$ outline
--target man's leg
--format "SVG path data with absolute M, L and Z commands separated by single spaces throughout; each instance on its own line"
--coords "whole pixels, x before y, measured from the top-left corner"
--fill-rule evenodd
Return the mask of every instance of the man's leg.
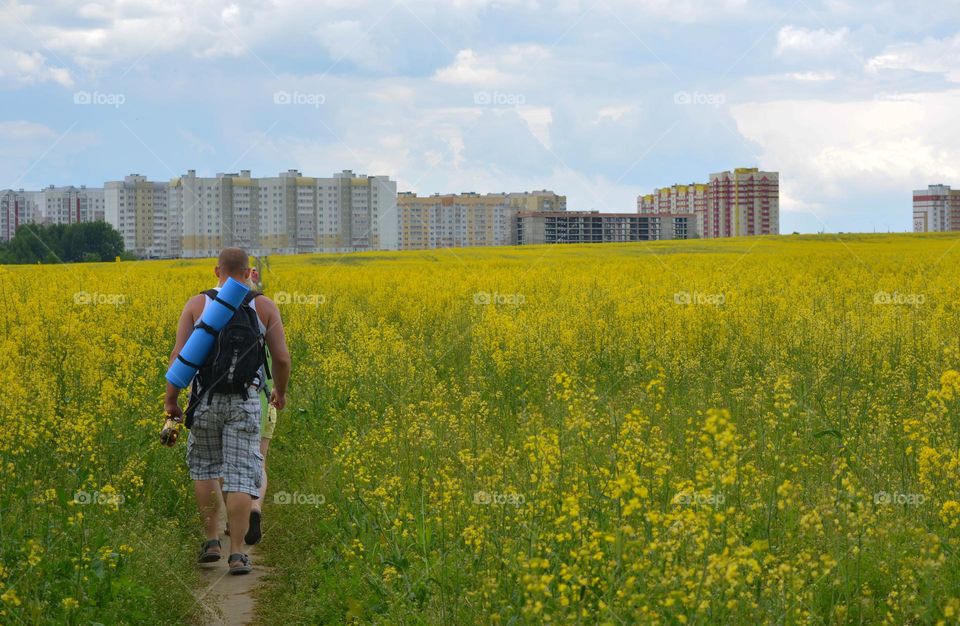
M 205 541 L 199 562 L 203 563 L 212 562 L 217 559 L 206 557 L 223 553 L 219 545 L 220 516 L 219 511 L 221 492 L 219 477 L 222 471 L 221 431 L 222 425 L 211 412 L 211 405 L 203 404 L 195 413 L 193 427 L 190 431 L 187 444 L 187 462 L 194 485 L 195 496 L 201 518 Z
M 227 512 L 230 530 L 231 555 L 244 555 L 242 559 L 230 560 L 231 573 L 247 573 L 251 568 L 243 551 L 243 541 L 249 529 L 252 500 L 259 496 L 262 473 L 262 456 L 259 449 L 260 437 L 260 406 L 258 398 L 254 395 L 230 397 L 232 404 L 230 418 L 225 424 L 223 432 L 224 480 L 223 488 L 227 493 Z
M 219 539 L 219 502 L 221 495 L 219 479 L 194 480 L 195 495 L 200 513 L 202 518 L 204 535 L 207 540 Z
M 241 492 L 228 492 L 226 495 L 226 502 L 227 514 L 230 530 L 230 554 L 243 553 L 243 539 L 247 532 L 249 525 L 252 498 L 249 494 Z

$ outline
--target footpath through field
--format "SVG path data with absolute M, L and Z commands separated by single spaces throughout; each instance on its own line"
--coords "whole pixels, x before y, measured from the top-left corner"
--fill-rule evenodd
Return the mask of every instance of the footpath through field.
M 197 593 L 200 606 L 198 621 L 206 626 L 245 626 L 254 622 L 256 604 L 255 591 L 261 583 L 261 578 L 270 572 L 258 560 L 257 550 L 255 546 L 245 546 L 246 552 L 250 557 L 255 569 L 249 574 L 234 576 L 228 574 L 227 555 L 229 544 L 229 537 L 221 534 L 221 543 L 224 547 L 224 558 L 208 566 L 201 566 L 201 586 Z

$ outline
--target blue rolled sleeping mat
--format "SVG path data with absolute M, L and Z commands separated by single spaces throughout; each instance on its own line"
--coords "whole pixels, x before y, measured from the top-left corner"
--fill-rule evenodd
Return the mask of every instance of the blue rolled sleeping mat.
M 249 291 L 249 287 L 229 277 L 213 301 L 205 309 L 200 320 L 166 374 L 166 380 L 176 387 L 182 389 L 188 387 L 200 366 L 205 362 L 216 340 L 216 335 L 229 321 Z

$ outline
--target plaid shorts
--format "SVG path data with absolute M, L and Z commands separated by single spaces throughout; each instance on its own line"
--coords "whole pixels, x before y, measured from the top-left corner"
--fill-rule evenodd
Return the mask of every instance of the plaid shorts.
M 203 398 L 196 409 L 192 426 L 189 432 L 186 457 L 192 480 L 223 479 L 223 491 L 247 493 L 257 499 L 262 480 L 263 458 L 259 448 L 261 405 L 256 390 L 251 390 L 247 399 L 240 394 L 213 394 L 209 399 Z

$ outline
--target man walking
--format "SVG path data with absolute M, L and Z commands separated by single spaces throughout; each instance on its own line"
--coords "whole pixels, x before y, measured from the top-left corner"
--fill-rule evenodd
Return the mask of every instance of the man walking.
M 248 545 L 255 545 L 262 539 L 262 509 L 268 485 L 267 472 L 267 460 L 270 444 L 276 428 L 278 413 L 277 409 L 270 401 L 272 394 L 270 384 L 265 384 L 259 396 L 261 404 L 260 437 L 260 449 L 263 459 L 262 481 L 260 488 L 259 497 L 252 501 L 249 527 L 243 541 Z M 261 274 L 259 270 L 260 261 L 258 260 L 257 267 L 251 268 L 250 281 L 250 288 L 262 293 L 264 288 Z M 270 353 L 266 353 L 265 357 L 268 371 L 272 370 Z M 230 535 L 229 523 L 225 532 Z
M 213 350 L 194 381 L 186 422 L 190 430 L 187 447 L 187 461 L 203 523 L 205 538 L 198 561 L 204 563 L 219 561 L 223 554 L 219 538 L 219 499 L 225 498 L 231 545 L 228 566 L 231 574 L 247 574 L 252 568 L 249 558 L 243 551 L 243 540 L 248 530 L 253 499 L 259 498 L 264 460 L 260 450 L 260 391 L 265 383 L 262 366 L 264 342 L 272 357 L 274 385 L 269 404 L 279 410 L 283 408 L 291 364 L 280 313 L 275 303 L 261 294 L 253 293 L 248 296 L 219 334 Z M 250 277 L 249 258 L 244 250 L 237 248 L 226 248 L 220 254 L 215 271 L 218 281 L 218 288 L 193 297 L 186 304 L 180 317 L 171 363 L 176 359 L 207 306 L 229 277 L 246 284 Z M 165 400 L 165 412 L 182 419 L 183 413 L 179 405 L 179 389 L 168 382 Z M 246 338 L 254 338 L 241 351 L 234 350 L 228 377 L 219 357 L 224 351 L 218 349 L 226 343 L 235 347 Z M 257 328 L 245 329 L 244 323 Z

